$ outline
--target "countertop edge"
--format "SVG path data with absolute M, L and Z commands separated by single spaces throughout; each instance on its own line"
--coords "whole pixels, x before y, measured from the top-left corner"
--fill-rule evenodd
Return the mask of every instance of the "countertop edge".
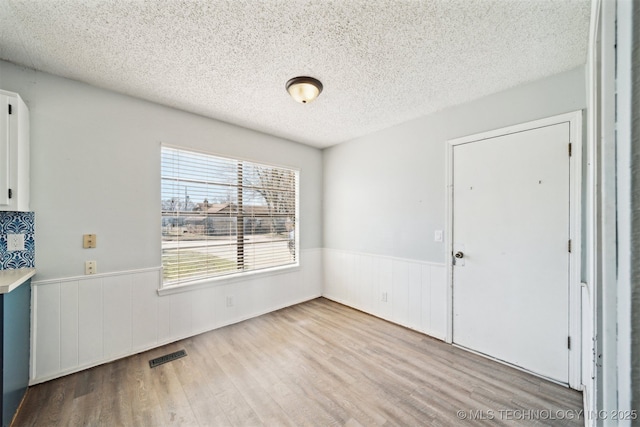
M 36 274 L 36 268 L 21 268 L 19 269 L 14 269 L 0 270 L 0 294 L 6 294 L 12 291 L 21 285 Z

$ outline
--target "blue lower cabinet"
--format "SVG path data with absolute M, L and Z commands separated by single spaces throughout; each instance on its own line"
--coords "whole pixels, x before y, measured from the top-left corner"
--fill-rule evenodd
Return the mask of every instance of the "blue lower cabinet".
M 0 408 L 0 414 L 3 427 L 9 426 L 26 392 L 29 378 L 30 336 L 30 312 L 31 292 L 30 279 L 9 293 L 0 295 L 0 343 L 1 371 L 0 375 L 2 388 L 2 404 Z

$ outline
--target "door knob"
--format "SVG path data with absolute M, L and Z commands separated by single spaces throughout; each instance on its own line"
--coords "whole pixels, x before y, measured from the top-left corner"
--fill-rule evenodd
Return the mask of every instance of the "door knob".
M 454 254 L 455 258 L 460 259 L 462 259 L 464 256 L 463 252 L 459 251 Z

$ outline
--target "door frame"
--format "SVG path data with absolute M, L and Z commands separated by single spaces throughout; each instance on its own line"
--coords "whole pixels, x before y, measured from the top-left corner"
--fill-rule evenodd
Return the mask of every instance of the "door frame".
M 445 341 L 453 344 L 453 184 L 453 178 L 454 146 L 471 143 L 487 139 L 567 122 L 570 126 L 571 157 L 569 157 L 570 185 L 569 204 L 570 222 L 569 237 L 571 241 L 572 248 L 569 259 L 569 332 L 571 339 L 571 347 L 569 351 L 569 386 L 577 390 L 582 390 L 581 372 L 582 336 L 581 290 L 582 250 L 582 204 L 582 149 L 583 141 L 582 110 L 572 112 L 467 136 L 453 139 L 447 141 L 446 156 L 446 181 L 447 191 L 445 225 L 445 254 L 447 273 L 447 328 Z

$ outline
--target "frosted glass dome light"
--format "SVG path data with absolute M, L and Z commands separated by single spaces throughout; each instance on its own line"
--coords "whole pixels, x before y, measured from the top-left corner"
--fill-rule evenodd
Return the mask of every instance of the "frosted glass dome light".
M 298 102 L 305 104 L 314 101 L 323 90 L 323 86 L 320 81 L 311 77 L 301 76 L 290 79 L 286 84 L 286 88 L 292 98 Z

